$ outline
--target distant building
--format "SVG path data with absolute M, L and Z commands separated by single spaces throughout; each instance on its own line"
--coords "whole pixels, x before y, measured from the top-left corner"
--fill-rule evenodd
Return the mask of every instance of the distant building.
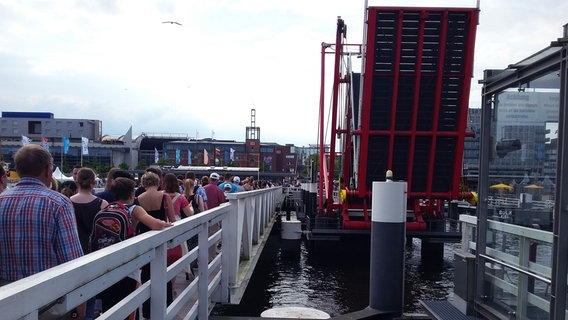
M 183 134 L 151 133 L 144 133 L 133 139 L 131 127 L 123 136 L 102 135 L 102 122 L 99 120 L 54 118 L 53 113 L 41 112 L 3 112 L 0 121 L 0 153 L 4 162 L 13 163 L 13 155 L 22 145 L 22 137 L 30 138 L 31 143 L 45 145 L 52 155 L 56 166 L 70 168 L 81 163 L 91 166 L 97 165 L 101 168 L 108 168 L 125 164 L 132 170 L 141 165 L 145 167 L 156 163 L 156 158 L 160 159 L 169 167 L 196 165 L 243 167 L 259 168 L 262 173 L 278 173 L 278 176 L 297 175 L 298 157 L 294 146 L 290 144 L 260 143 L 260 128 L 253 126 L 247 128 L 247 139 L 244 143 L 231 140 L 217 140 L 209 138 L 197 140 Z M 82 154 L 82 138 L 88 138 L 88 155 Z M 65 140 L 69 141 L 67 148 Z
M 480 143 L 481 121 L 481 108 L 469 108 L 468 113 L 467 127 L 466 131 L 472 134 L 465 137 L 463 159 L 462 163 L 463 169 L 462 175 L 469 180 L 474 181 L 476 187 L 479 171 L 479 159 Z
M 53 113 L 43 112 L 3 112 L 0 121 L 0 152 L 4 161 L 9 163 L 13 162 L 13 155 L 22 145 L 22 138 L 28 138 L 32 143 L 45 145 L 52 155 L 56 166 L 62 166 L 63 162 L 71 166 L 85 162 L 95 161 L 100 164 L 117 165 L 122 162 L 128 163 L 132 162 L 130 150 L 132 146 L 131 130 L 125 136 L 121 136 L 119 141 L 109 141 L 102 134 L 102 124 L 101 120 L 83 119 L 70 119 L 54 118 Z M 83 155 L 82 148 L 82 138 L 88 139 L 88 155 Z

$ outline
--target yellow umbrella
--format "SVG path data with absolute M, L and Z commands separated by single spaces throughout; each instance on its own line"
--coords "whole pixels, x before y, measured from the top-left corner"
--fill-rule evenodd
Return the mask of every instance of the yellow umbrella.
M 490 186 L 490 189 L 494 189 L 507 190 L 511 190 L 514 188 L 510 186 L 502 183 L 498 183 L 500 184 L 497 184 Z
M 525 188 L 530 189 L 543 189 L 544 187 L 539 185 L 533 184 L 529 185 L 523 187 Z

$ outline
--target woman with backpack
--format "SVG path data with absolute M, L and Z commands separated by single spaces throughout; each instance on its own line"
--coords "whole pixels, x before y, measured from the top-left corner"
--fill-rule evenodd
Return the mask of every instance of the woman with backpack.
M 76 176 L 77 192 L 70 197 L 74 208 L 75 217 L 76 219 L 79 239 L 84 253 L 87 254 L 89 251 L 89 238 L 92 231 L 94 218 L 97 213 L 108 205 L 107 201 L 96 196 L 92 193 L 96 180 L 96 176 L 94 171 L 90 168 L 83 167 L 79 169 Z M 87 301 L 86 319 L 94 319 L 95 298 L 93 298 Z
M 177 177 L 172 173 L 167 173 L 164 177 L 163 191 L 167 195 L 172 199 L 172 203 L 175 215 L 177 220 L 187 217 L 192 216 L 194 212 L 193 208 L 188 201 L 180 192 L 180 186 Z M 183 242 L 181 245 L 180 257 L 188 252 L 187 242 Z M 188 265 L 185 270 L 186 274 L 186 279 L 190 280 L 189 279 L 189 275 L 191 271 Z M 173 288 L 175 285 L 175 276 L 171 281 Z M 175 262 L 173 261 L 168 261 L 168 264 Z M 175 295 L 175 291 L 171 294 Z
M 184 195 L 187 200 L 192 206 L 195 214 L 205 211 L 203 197 L 197 193 L 198 186 L 193 179 L 184 179 Z
M 154 172 L 147 171 L 141 178 L 142 185 L 146 190 L 138 196 L 138 203 L 143 208 L 153 217 L 159 219 L 165 219 L 170 222 L 176 222 L 176 217 L 173 205 L 172 200 L 169 196 L 159 189 L 160 185 L 160 177 Z M 142 283 L 144 283 L 150 280 L 150 264 L 143 266 L 141 275 Z M 173 289 L 172 282 L 168 280 L 167 287 L 167 296 L 166 300 L 168 305 L 173 301 Z M 150 300 L 144 302 L 142 309 L 144 318 L 150 318 Z M 151 230 L 143 225 L 136 229 L 138 234 Z M 180 249 L 180 256 L 181 254 L 181 247 Z
M 84 167 L 79 170 L 76 183 L 78 188 L 77 193 L 71 196 L 70 199 L 73 204 L 76 219 L 77 223 L 78 233 L 82 248 L 85 254 L 89 253 L 88 248 L 89 238 L 91 234 L 94 218 L 97 212 L 109 205 L 107 201 L 96 196 L 92 193 L 95 183 L 96 174 L 92 169 Z
M 196 184 L 194 179 L 189 178 L 184 180 L 184 196 L 192 206 L 195 214 L 205 211 L 205 205 L 202 196 L 197 193 L 198 185 Z M 198 245 L 198 236 L 196 235 L 187 240 L 187 246 L 189 252 Z M 186 271 L 186 279 L 190 281 L 190 273 L 193 277 L 194 275 L 193 269 L 197 269 L 197 259 L 191 263 L 189 268 Z
M 175 216 L 176 215 L 176 219 L 184 217 L 188 217 L 194 215 L 194 210 L 187 198 L 180 194 L 180 189 L 178 179 L 173 173 L 169 173 L 164 176 L 164 186 L 163 184 L 164 193 L 168 195 L 172 200 L 173 207 Z
M 121 226 L 120 229 L 127 226 L 128 234 L 125 238 L 134 237 L 134 231 L 138 226 L 142 225 L 151 230 L 160 230 L 173 225 L 172 223 L 152 217 L 142 206 L 133 204 L 135 197 L 135 183 L 133 179 L 120 177 L 113 180 L 110 189 L 115 200 L 97 214 L 95 217 L 93 232 L 94 234 L 99 215 L 108 214 L 111 209 L 115 212 L 121 211 L 132 219 L 126 219 L 123 221 L 132 221 L 131 225 Z M 140 280 L 140 272 L 137 271 L 124 278 L 102 292 L 98 296 L 102 301 L 103 312 L 109 309 L 136 289 Z M 95 237 L 91 236 L 90 243 L 91 250 L 94 243 L 100 243 Z M 134 319 L 134 315 L 130 315 L 129 319 Z

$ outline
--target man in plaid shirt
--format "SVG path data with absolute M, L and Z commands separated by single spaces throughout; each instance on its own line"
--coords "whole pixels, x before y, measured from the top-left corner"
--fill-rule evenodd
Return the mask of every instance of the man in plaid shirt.
M 15 187 L 7 190 L 0 194 L 0 285 L 21 279 L 84 255 L 79 241 L 72 203 L 67 197 L 49 188 L 53 170 L 53 160 L 51 154 L 42 147 L 38 145 L 29 144 L 18 150 L 14 156 L 14 160 L 17 172 L 21 178 Z

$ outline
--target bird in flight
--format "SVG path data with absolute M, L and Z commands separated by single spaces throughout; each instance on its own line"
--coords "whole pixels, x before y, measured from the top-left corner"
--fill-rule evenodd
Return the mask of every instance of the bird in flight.
M 163 23 L 176 24 L 182 26 L 182 24 L 175 21 L 165 21 L 161 23 Z

